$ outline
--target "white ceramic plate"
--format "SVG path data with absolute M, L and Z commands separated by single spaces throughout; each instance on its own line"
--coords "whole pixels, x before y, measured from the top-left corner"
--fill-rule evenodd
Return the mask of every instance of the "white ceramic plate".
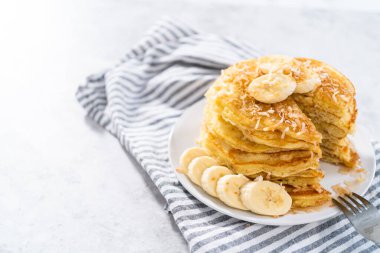
M 324 207 L 318 210 L 311 212 L 305 212 L 293 214 L 288 214 L 279 218 L 275 218 L 258 215 L 248 211 L 244 211 L 232 208 L 227 206 L 219 200 L 209 195 L 198 186 L 194 184 L 184 175 L 176 172 L 178 179 L 185 188 L 189 192 L 200 201 L 206 205 L 220 212 L 235 218 L 255 223 L 270 225 L 292 225 L 309 223 L 319 221 L 336 216 L 340 211 L 335 207 Z M 169 145 L 169 155 L 173 169 L 179 167 L 179 158 L 183 151 L 190 147 L 197 146 L 195 141 L 199 136 L 205 101 L 202 100 L 186 110 L 182 116 L 178 120 L 171 134 Z M 373 149 L 370 140 L 365 131 L 359 127 L 354 135 L 351 139 L 360 156 L 363 168 L 367 169 L 366 180 L 355 188 L 354 191 L 359 194 L 364 194 L 368 189 L 374 177 L 375 171 L 375 158 Z M 322 185 L 331 192 L 331 186 L 343 182 L 343 180 L 352 180 L 352 177 L 338 173 L 339 167 L 329 164 L 321 162 L 321 167 L 325 172 L 325 177 L 322 181 Z

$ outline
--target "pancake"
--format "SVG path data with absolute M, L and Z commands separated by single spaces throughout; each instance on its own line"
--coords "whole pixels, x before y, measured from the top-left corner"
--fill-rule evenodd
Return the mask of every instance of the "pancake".
M 288 150 L 311 150 L 321 156 L 321 152 L 320 148 L 312 144 L 303 141 L 297 140 L 287 136 L 281 139 L 281 133 L 273 132 L 255 131 L 245 130 L 241 131 L 235 126 L 225 121 L 222 116 L 217 114 L 212 108 L 211 106 L 206 107 L 204 115 L 205 119 L 204 121 L 209 131 L 214 135 L 219 137 L 234 148 L 253 153 L 273 153 Z
M 320 189 L 321 187 L 319 182 L 324 176 L 324 172 L 318 169 L 309 169 L 287 177 L 280 177 L 274 176 L 268 173 L 260 173 L 252 175 L 248 175 L 249 178 L 254 179 L 260 176 L 273 182 L 275 182 L 279 184 L 291 186 L 295 188 L 299 188 L 306 189 L 311 188 Z
M 284 70 L 284 75 L 289 75 L 299 83 L 306 78 L 308 71 L 312 71 L 320 80 L 317 86 L 312 90 L 306 93 L 294 93 L 283 101 L 269 104 L 257 101 L 250 94 L 247 89 L 253 80 L 265 74 L 255 59 L 248 60 L 237 63 L 223 71 L 221 75 L 208 90 L 206 94 L 207 104 L 205 109 L 200 141 L 202 146 L 223 165 L 227 166 L 237 174 L 242 174 L 253 179 L 261 176 L 271 181 L 285 186 L 293 201 L 293 208 L 320 206 L 331 199 L 330 193 L 321 187 L 320 180 L 324 177 L 324 173 L 319 169 L 319 159 L 338 164 L 343 164 L 349 167 L 355 167 L 358 161 L 358 156 L 348 140 L 347 135 L 353 132 L 357 113 L 354 88 L 351 82 L 340 73 L 326 64 L 312 59 L 300 58 L 294 58 L 292 68 Z
M 333 146 L 335 145 L 328 146 L 328 143 L 322 145 L 323 155 L 322 160 L 335 164 L 342 164 L 347 167 L 349 168 L 353 168 L 358 166 L 359 160 L 359 156 L 356 151 L 353 150 L 350 143 L 346 146 L 343 147 L 339 146 Z
M 278 184 L 287 185 L 292 186 L 296 188 L 305 189 L 313 188 L 314 187 L 319 188 L 321 187 L 319 183 L 320 179 L 321 178 L 311 177 L 295 177 L 289 176 L 291 177 L 280 178 L 282 177 L 270 177 L 270 181 L 274 182 Z M 254 179 L 255 177 L 248 176 L 249 178 Z
M 222 140 L 216 137 L 204 129 L 202 134 L 201 143 L 213 156 L 217 158 L 219 162 L 231 168 L 236 174 L 253 175 L 261 172 L 265 172 L 275 176 L 283 177 L 295 174 L 311 168 L 318 168 L 318 161 L 319 157 L 311 151 L 299 150 L 292 151 L 292 150 L 266 154 L 267 153 L 250 153 L 238 149 L 234 149 Z
M 255 153 L 274 153 L 285 150 L 287 149 L 279 148 L 275 147 L 257 143 L 247 140 L 241 131 L 234 126 L 225 122 L 223 118 L 219 115 L 213 113 L 209 111 L 205 111 L 205 117 L 209 118 L 205 122 L 208 130 L 215 136 L 223 140 L 233 148 L 248 152 Z
M 321 134 L 316 129 L 311 121 L 300 109 L 293 99 L 289 98 L 284 101 L 274 104 L 267 104 L 259 102 L 247 95 L 244 91 L 255 76 L 246 79 L 241 83 L 230 83 L 226 86 L 223 76 L 216 80 L 215 84 L 206 92 L 206 97 L 209 104 L 214 104 L 225 121 L 229 122 L 241 130 L 245 130 L 245 137 L 250 138 L 249 133 L 259 131 L 270 133 L 276 133 L 276 140 L 280 140 L 286 137 L 307 142 L 314 144 L 321 142 Z M 249 64 L 254 64 L 254 60 L 246 63 Z M 228 68 L 225 72 L 231 74 Z

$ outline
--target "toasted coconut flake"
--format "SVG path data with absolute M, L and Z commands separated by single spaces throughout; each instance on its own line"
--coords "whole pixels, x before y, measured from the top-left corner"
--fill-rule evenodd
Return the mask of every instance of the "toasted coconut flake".
M 301 132 L 305 132 L 306 130 L 306 126 L 304 122 L 302 122 L 301 127 Z
M 269 114 L 273 114 L 275 112 L 272 108 L 267 111 Z
M 271 129 L 269 127 L 265 127 L 264 129 L 263 127 L 263 131 L 269 131 Z
M 290 124 L 288 125 L 292 125 L 292 122 L 291 121 L 287 119 L 286 121 L 285 119 L 285 123 Z
M 340 91 L 335 91 L 332 96 L 333 100 L 336 102 L 338 102 L 336 96 L 339 92 Z
M 278 126 L 282 124 L 284 122 L 284 118 L 281 118 L 280 121 L 273 125 L 273 129 L 274 129 Z
M 285 137 L 286 132 L 289 131 L 289 127 L 286 127 L 282 133 L 281 138 L 282 139 L 286 138 Z
M 301 73 L 300 69 L 297 67 L 293 67 L 290 69 L 291 71 L 294 75 L 294 76 L 298 77 Z
M 295 122 L 291 122 L 293 123 L 291 124 L 294 131 L 297 127 L 297 124 Z
M 258 112 L 257 114 L 261 116 L 265 116 L 270 117 L 269 113 L 267 112 Z
M 319 73 L 319 74 L 321 78 L 322 80 L 323 78 L 323 80 L 328 78 L 329 76 L 329 74 L 325 72 L 323 72 Z
M 255 129 L 259 129 L 257 128 L 259 127 L 261 118 L 259 118 L 256 123 L 255 128 Z
M 343 101 L 348 102 L 349 100 L 349 98 L 348 97 L 344 95 L 340 95 L 340 97 Z

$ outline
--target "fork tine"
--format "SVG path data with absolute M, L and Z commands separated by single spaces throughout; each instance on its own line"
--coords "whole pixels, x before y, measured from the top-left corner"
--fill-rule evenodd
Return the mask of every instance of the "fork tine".
M 354 214 L 356 214 L 360 212 L 359 209 L 358 209 L 348 201 L 344 198 L 341 196 L 337 197 L 346 204 L 351 210 Z
M 372 205 L 371 203 L 361 196 L 353 192 L 352 193 L 353 197 L 354 196 L 362 202 L 366 207 L 366 208 L 370 208 Z
M 350 216 L 355 215 L 353 213 L 338 201 L 337 200 L 333 198 L 332 201 L 333 201 L 335 205 L 337 205 L 342 212 L 347 216 Z
M 353 202 L 359 210 L 364 210 L 362 211 L 366 210 L 366 206 L 364 204 L 360 203 L 354 198 L 350 195 L 348 195 L 350 194 L 344 195 L 352 201 L 350 202 Z

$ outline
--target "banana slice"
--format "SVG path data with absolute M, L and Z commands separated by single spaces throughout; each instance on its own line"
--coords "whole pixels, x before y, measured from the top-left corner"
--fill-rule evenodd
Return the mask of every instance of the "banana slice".
M 284 100 L 293 93 L 297 85 L 295 81 L 292 77 L 282 74 L 270 73 L 259 77 L 253 80 L 248 87 L 248 93 L 257 100 L 264 103 L 275 103 L 280 102 Z
M 290 74 L 291 70 L 294 66 L 294 58 L 288 56 L 280 55 L 270 55 L 268 56 L 258 57 L 257 62 L 258 66 L 262 73 L 266 74 L 271 73 Z
M 243 205 L 247 207 L 251 211 L 258 214 L 265 215 L 275 216 L 282 215 L 286 214 L 290 209 L 292 204 L 292 200 L 290 196 L 283 187 L 278 184 L 268 181 L 258 181 L 254 182 L 250 182 L 244 185 L 241 190 L 241 198 Z
M 243 210 L 248 210 L 243 204 L 240 198 L 240 189 L 242 186 L 250 181 L 248 178 L 242 175 L 225 175 L 218 180 L 216 190 L 218 198 L 227 205 L 232 207 L 235 208 Z
M 212 196 L 217 197 L 216 187 L 217 185 L 218 180 L 222 177 L 229 174 L 233 174 L 233 172 L 226 167 L 224 166 L 214 166 L 207 168 L 203 173 L 201 177 L 201 185 L 204 190 L 205 191 Z
M 207 156 L 201 156 L 196 158 L 191 161 L 188 167 L 188 172 L 187 174 L 190 179 L 196 184 L 200 186 L 201 186 L 201 178 L 204 171 L 208 168 L 212 166 L 217 165 L 217 161 L 211 157 Z
M 297 80 L 297 85 L 295 90 L 294 93 L 306 93 L 314 90 L 317 86 L 321 84 L 321 80 L 318 74 L 309 69 L 305 71 L 305 77 L 300 79 L 301 80 Z
M 189 164 L 194 158 L 202 156 L 207 156 L 208 154 L 206 150 L 202 148 L 197 147 L 193 147 L 188 149 L 183 152 L 180 158 L 180 168 L 177 169 L 178 172 L 185 174 L 187 174 Z

